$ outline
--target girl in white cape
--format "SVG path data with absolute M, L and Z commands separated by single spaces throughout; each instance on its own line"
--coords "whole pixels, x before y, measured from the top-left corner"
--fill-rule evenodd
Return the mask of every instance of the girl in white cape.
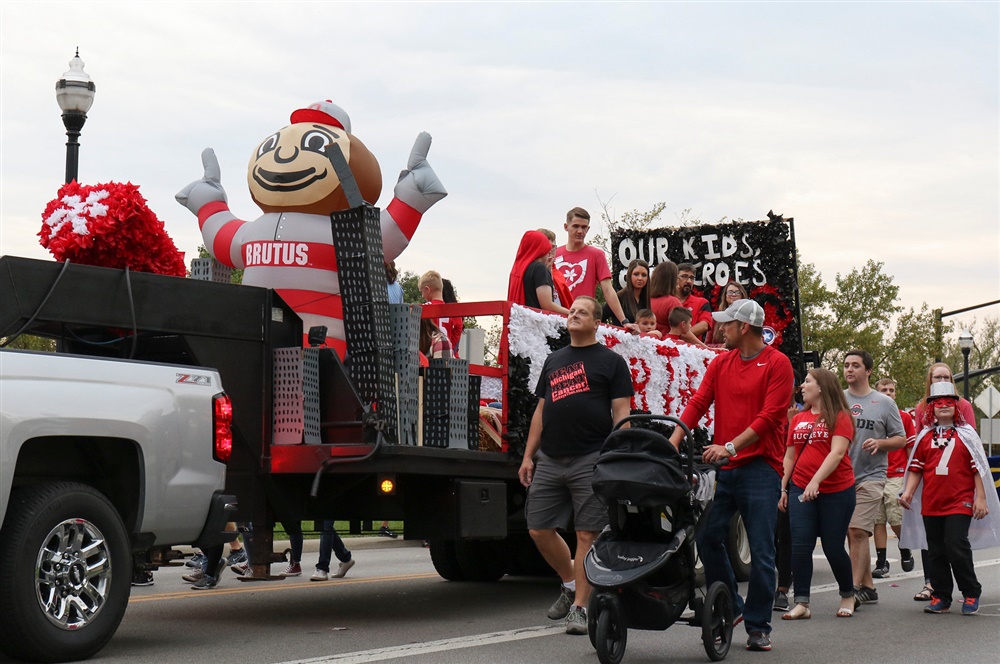
M 963 616 L 977 613 L 982 590 L 975 573 L 972 550 L 1000 546 L 1000 500 L 994 489 L 981 441 L 973 428 L 965 423 L 958 409 L 958 399 L 952 383 L 943 382 L 932 385 L 921 431 L 908 461 L 904 489 L 899 502 L 906 510 L 903 517 L 900 547 L 928 550 L 928 568 L 925 572 L 934 588 L 931 601 L 924 610 L 929 613 L 949 612 L 952 601 L 953 575 L 964 598 L 962 606 Z

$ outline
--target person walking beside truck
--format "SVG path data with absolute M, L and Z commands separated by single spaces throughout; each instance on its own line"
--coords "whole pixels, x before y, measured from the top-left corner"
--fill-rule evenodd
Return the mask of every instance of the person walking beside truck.
M 707 585 L 719 580 L 727 585 L 733 598 L 734 614 L 744 617 L 748 650 L 769 651 L 773 597 L 776 585 L 774 537 L 783 468 L 788 405 L 792 400 L 794 376 L 788 357 L 763 342 L 764 309 L 754 300 L 740 299 L 723 311 L 712 313 L 717 326 L 722 329 L 726 348 L 730 350 L 712 360 L 698 390 L 681 415 L 681 420 L 690 428 L 694 428 L 711 405 L 715 404 L 714 444 L 704 447 L 703 460 L 707 463 L 726 462 L 719 473 L 714 502 L 698 542 L 698 549 L 704 563 Z M 752 558 L 746 601 L 740 596 L 726 547 L 732 515 L 740 512 L 745 525 Z M 671 442 L 678 448 L 684 431 L 678 426 L 671 436 Z
M 566 617 L 566 633 L 588 634 L 586 609 L 591 590 L 584 571 L 584 557 L 597 535 L 608 522 L 608 511 L 595 497 L 591 485 L 594 464 L 605 439 L 618 421 L 628 416 L 633 389 L 630 372 L 624 359 L 598 342 L 596 337 L 602 306 L 592 297 L 580 296 L 572 303 L 567 320 L 571 344 L 550 354 L 543 365 L 535 392 L 538 402 L 531 421 L 519 477 L 521 482 L 528 490 L 525 511 L 529 533 L 546 562 L 556 571 L 562 582 L 561 594 L 546 614 L 554 621 Z M 576 529 L 577 557 L 572 560 L 568 546 L 556 530 L 566 527 L 571 515 Z
M 844 362 L 844 379 L 848 386 L 844 394 L 855 421 L 855 434 L 848 452 L 854 472 L 857 497 L 855 510 L 850 522 L 848 533 L 857 604 L 874 604 L 878 602 L 878 594 L 874 586 L 870 558 L 869 539 L 872 535 L 887 478 L 888 451 L 906 446 L 904 426 L 895 402 L 887 396 L 872 389 L 869 383 L 874 364 L 871 355 L 864 350 L 852 349 L 846 354 Z

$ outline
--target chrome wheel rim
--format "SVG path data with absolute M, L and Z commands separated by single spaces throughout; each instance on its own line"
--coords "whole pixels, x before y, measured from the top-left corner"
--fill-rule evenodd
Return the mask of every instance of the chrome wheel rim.
M 38 553 L 35 568 L 36 597 L 47 619 L 59 628 L 66 630 L 80 629 L 93 621 L 107 602 L 111 584 L 112 569 L 109 546 L 100 530 L 92 523 L 83 519 L 69 519 L 55 526 L 44 539 Z

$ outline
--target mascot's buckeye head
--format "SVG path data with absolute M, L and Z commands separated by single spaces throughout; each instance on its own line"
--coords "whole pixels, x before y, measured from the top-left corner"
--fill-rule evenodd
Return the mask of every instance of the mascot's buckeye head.
M 329 101 L 312 104 L 291 114 L 291 124 L 266 138 L 258 145 L 250 159 L 248 174 L 248 184 L 253 199 L 264 212 L 291 211 L 325 215 L 349 207 L 339 179 L 327 155 L 332 145 L 337 144 L 348 162 L 365 201 L 375 204 L 381 192 L 381 175 L 378 162 L 363 143 L 351 133 L 350 118 L 344 110 Z

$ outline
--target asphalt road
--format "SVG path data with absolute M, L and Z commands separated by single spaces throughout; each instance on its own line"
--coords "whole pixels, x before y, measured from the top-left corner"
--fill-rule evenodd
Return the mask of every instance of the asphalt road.
M 440 579 L 433 570 L 427 549 L 395 543 L 376 549 L 355 550 L 356 565 L 344 579 L 318 583 L 307 580 L 313 568 L 304 564 L 304 576 L 271 582 L 242 583 L 228 571 L 217 590 L 197 592 L 181 581 L 182 569 L 159 569 L 153 587 L 133 588 L 129 610 L 115 638 L 93 661 L 112 664 L 213 662 L 239 664 L 338 663 L 396 661 L 408 664 L 598 662 L 587 637 L 569 637 L 543 614 L 558 592 L 552 580 L 509 577 L 495 584 L 452 583 Z M 922 572 L 899 573 L 895 559 L 891 576 L 878 582 L 879 604 L 862 607 L 852 619 L 834 618 L 838 600 L 825 559 L 817 558 L 811 621 L 783 622 L 775 612 L 772 653 L 751 653 L 743 650 L 743 628 L 739 628 L 728 661 L 773 660 L 839 664 L 876 661 L 880 664 L 947 661 L 996 664 L 1000 645 L 1000 549 L 977 552 L 977 572 L 985 590 L 979 616 L 927 615 L 912 597 L 922 584 Z M 624 663 L 707 662 L 698 630 L 679 623 L 664 632 L 629 631 Z M 316 554 L 306 553 L 306 563 L 314 562 Z

